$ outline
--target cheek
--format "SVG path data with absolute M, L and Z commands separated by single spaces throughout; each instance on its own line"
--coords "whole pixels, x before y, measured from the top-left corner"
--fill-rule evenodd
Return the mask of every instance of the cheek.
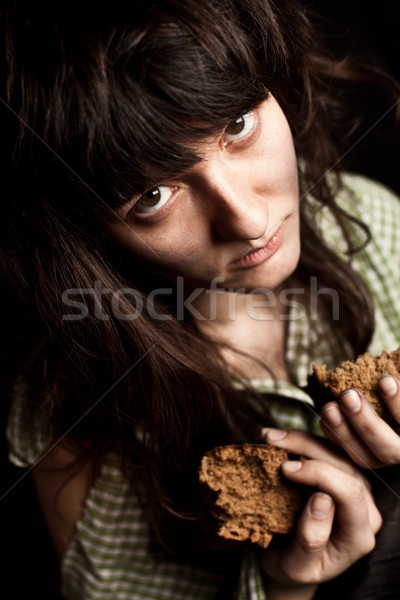
M 282 184 L 288 187 L 298 187 L 298 177 L 297 160 L 292 133 L 287 120 L 283 112 L 277 103 L 274 106 L 274 124 L 271 129 L 270 135 L 271 151 L 269 159 L 273 161 L 276 167 L 276 171 L 283 177 Z
M 162 236 L 147 238 L 146 242 L 151 251 L 144 254 L 141 252 L 133 250 L 133 253 L 139 256 L 143 260 L 149 263 L 155 267 L 164 268 L 170 271 L 182 271 L 190 269 L 194 265 L 199 266 L 204 258 L 205 247 L 196 232 L 191 230 L 187 232 L 183 229 L 179 229 L 174 233 L 170 233 L 165 238 Z
M 289 144 L 286 150 L 279 147 L 275 153 L 271 153 L 269 159 L 258 162 L 257 168 L 253 173 L 253 190 L 260 195 L 260 198 L 269 200 L 269 208 L 275 210 L 282 210 L 288 208 L 288 204 L 298 203 L 299 195 L 298 168 L 295 154 L 291 151 L 291 147 Z
M 298 176 L 297 159 L 291 132 L 285 119 L 279 123 L 274 124 L 274 126 L 263 139 L 257 154 L 252 160 L 249 174 L 253 181 L 257 183 L 258 191 L 268 192 L 271 194 L 279 194 L 286 193 L 297 194 L 298 190 Z
M 282 129 L 277 137 L 275 147 L 277 166 L 283 178 L 282 182 L 288 186 L 293 187 L 298 185 L 298 176 L 297 159 L 292 134 L 285 119 Z

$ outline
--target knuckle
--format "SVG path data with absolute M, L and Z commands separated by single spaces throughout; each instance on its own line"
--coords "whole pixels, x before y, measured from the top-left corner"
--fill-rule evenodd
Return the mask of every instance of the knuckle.
M 369 420 L 362 422 L 359 426 L 360 428 L 359 433 L 361 437 L 371 438 L 375 433 L 375 427 L 374 423 Z
M 303 537 L 299 541 L 299 546 L 303 552 L 307 554 L 311 554 L 319 551 L 326 545 L 327 541 L 327 536 L 322 532 L 317 530 L 313 530 L 309 532 Z
M 366 500 L 366 489 L 363 482 L 361 480 L 353 479 L 349 484 L 348 489 L 347 487 L 348 494 L 351 499 L 352 503 L 357 504 L 364 504 Z
M 373 531 L 375 535 L 381 528 L 383 524 L 383 518 L 381 514 L 377 508 L 375 506 L 375 509 L 373 513 L 372 521 Z
M 359 471 L 357 472 L 356 473 L 356 478 L 364 487 L 368 492 L 371 492 L 372 488 L 372 485 L 368 478 L 362 473 Z
M 371 531 L 370 534 L 365 534 L 362 539 L 361 549 L 362 555 L 365 555 L 369 553 L 374 549 L 376 544 L 376 540 L 375 536 Z

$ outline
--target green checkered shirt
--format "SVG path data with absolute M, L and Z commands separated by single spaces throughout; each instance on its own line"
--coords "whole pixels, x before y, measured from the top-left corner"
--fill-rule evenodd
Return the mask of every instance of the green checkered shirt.
M 136 494 L 112 459 L 103 467 L 87 498 L 82 516 L 78 521 L 75 534 L 62 561 L 62 595 L 69 600 L 207 600 L 232 597 L 225 592 L 226 574 L 208 570 L 192 561 L 155 558 L 148 549 L 149 533 Z M 400 202 L 394 194 L 379 184 L 356 175 L 345 175 L 345 186 L 338 198 L 340 205 L 365 222 L 371 230 L 372 239 L 366 248 L 351 259 L 355 269 L 363 275 L 369 286 L 375 305 L 376 328 L 369 350 L 373 354 L 395 349 L 400 343 Z M 306 312 L 300 303 L 291 307 L 289 315 L 287 349 L 287 360 L 294 375 L 295 384 L 279 383 L 277 394 L 275 385 L 267 379 L 253 379 L 253 384 L 261 391 L 275 391 L 270 409 L 280 426 L 318 432 L 318 419 L 311 400 L 300 388 L 305 384 L 313 362 L 331 367 L 351 355 L 349 345 L 341 339 L 336 330 L 334 318 L 328 322 L 318 316 L 318 306 Z M 30 420 L 28 402 L 23 380 L 17 380 L 16 385 L 17 396 L 12 407 L 7 431 L 11 462 L 23 467 L 31 466 L 47 448 L 46 428 Z M 249 545 L 245 551 L 235 598 L 242 600 L 266 600 L 255 550 Z M 320 209 L 312 198 L 307 198 L 305 209 L 313 211 L 326 240 L 341 254 L 346 247 L 342 234 L 327 208 Z M 334 294 L 331 310 L 335 310 Z M 231 579 L 238 576 L 232 572 Z

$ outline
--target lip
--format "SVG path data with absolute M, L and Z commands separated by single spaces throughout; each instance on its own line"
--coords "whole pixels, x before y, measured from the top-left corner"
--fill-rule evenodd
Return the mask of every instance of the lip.
M 284 223 L 283 223 L 272 236 L 265 246 L 252 250 L 239 259 L 234 261 L 229 265 L 229 269 L 234 269 L 247 268 L 261 264 L 273 256 L 279 249 L 283 241 Z

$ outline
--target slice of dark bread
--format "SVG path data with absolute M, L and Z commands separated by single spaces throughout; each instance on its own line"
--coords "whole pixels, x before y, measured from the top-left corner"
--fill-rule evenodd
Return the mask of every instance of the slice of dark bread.
M 265 548 L 269 545 L 274 534 L 287 534 L 293 531 L 297 518 L 307 499 L 297 488 L 283 477 L 280 470 L 281 464 L 288 459 L 288 454 L 285 450 L 265 444 L 234 444 L 214 448 L 206 453 L 201 462 L 199 473 L 199 480 L 216 493 L 215 504 L 215 515 L 219 524 L 218 535 L 224 538 L 239 541 L 249 540 Z
M 325 365 L 319 366 L 313 365 L 312 372 L 309 376 L 306 390 L 313 399 L 317 408 L 321 409 L 323 405 L 329 401 L 334 400 L 345 390 L 351 388 L 357 388 L 362 391 L 380 416 L 389 421 L 391 416 L 378 394 L 378 380 L 383 375 L 388 374 L 400 377 L 400 347 L 390 353 L 384 351 L 378 356 L 373 356 L 367 352 L 353 361 L 348 360 L 341 363 L 334 369 L 328 370 Z

